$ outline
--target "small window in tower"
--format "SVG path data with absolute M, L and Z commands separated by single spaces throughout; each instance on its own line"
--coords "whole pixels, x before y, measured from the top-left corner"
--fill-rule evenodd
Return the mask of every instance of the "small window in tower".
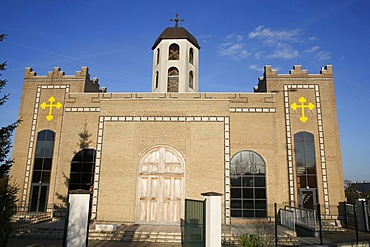
M 155 80 L 155 88 L 158 88 L 159 82 L 159 74 L 157 70 Z
M 190 48 L 189 55 L 189 63 L 194 64 L 194 59 L 193 48 Z
M 169 60 L 179 60 L 179 46 L 176 44 L 171 44 L 169 48 Z
M 159 63 L 160 53 L 160 49 L 158 48 L 156 52 L 156 65 L 160 64 Z
M 194 82 L 193 84 L 194 80 L 193 71 L 190 71 L 189 74 L 189 88 L 193 89 L 193 88 L 194 84 L 193 86 Z
M 167 92 L 178 92 L 179 80 L 179 72 L 177 68 L 173 67 L 170 67 L 168 71 L 168 77 Z

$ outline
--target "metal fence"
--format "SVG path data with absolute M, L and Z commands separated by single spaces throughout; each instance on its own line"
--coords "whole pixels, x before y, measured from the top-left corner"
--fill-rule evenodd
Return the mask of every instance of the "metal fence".
M 367 215 L 367 221 L 368 231 L 370 231 L 370 206 L 369 201 L 367 205 L 365 205 L 366 217 Z
M 68 217 L 66 208 L 53 205 L 47 208 L 44 212 L 31 212 L 25 208 L 18 207 L 15 214 L 13 215 L 12 220 L 13 231 L 8 241 L 8 246 L 16 247 L 31 246 L 63 247 L 66 225 L 66 220 Z
M 280 224 L 285 227 L 292 230 L 295 230 L 295 216 L 294 211 L 286 209 L 280 209 Z
M 300 208 L 298 208 L 286 206 L 283 213 L 284 217 L 284 224 L 288 226 L 287 227 L 291 229 L 292 225 L 298 224 L 305 227 L 313 229 L 316 229 L 316 221 L 317 219 L 315 210 Z M 293 212 L 291 213 L 288 212 Z
M 357 223 L 356 220 L 358 219 L 354 218 L 357 216 L 357 209 L 356 205 L 349 204 L 345 204 L 345 208 L 346 212 L 345 217 L 346 215 L 346 221 L 347 227 L 355 228 Z

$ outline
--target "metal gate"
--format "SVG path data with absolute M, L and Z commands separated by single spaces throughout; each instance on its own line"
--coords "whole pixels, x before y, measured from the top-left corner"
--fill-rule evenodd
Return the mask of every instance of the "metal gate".
M 205 201 L 185 199 L 185 211 L 184 234 L 184 247 L 205 247 L 205 215 L 206 217 L 205 210 Z
M 11 224 L 13 229 L 12 234 L 8 240 L 8 246 L 20 247 L 31 246 L 38 246 L 59 247 L 63 247 L 67 227 L 68 211 L 68 207 L 63 206 L 59 207 L 53 204 L 53 206 L 45 208 L 45 212 L 31 212 L 26 208 L 18 207 L 15 214 L 13 215 Z

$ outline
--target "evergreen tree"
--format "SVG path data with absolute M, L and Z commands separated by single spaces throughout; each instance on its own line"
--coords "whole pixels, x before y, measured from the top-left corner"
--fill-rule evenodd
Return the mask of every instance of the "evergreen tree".
M 6 246 L 8 237 L 9 237 L 12 231 L 12 227 L 10 222 L 11 218 L 15 211 L 16 195 L 19 189 L 15 184 L 11 184 L 9 180 L 9 170 L 14 160 L 8 157 L 11 147 L 11 137 L 13 132 L 18 125 L 22 121 L 17 119 L 17 121 L 9 125 L 0 128 L 0 246 Z M 9 94 L 5 94 L 0 97 L 0 107 L 8 100 Z M 8 80 L 0 78 L 0 93 L 6 85 L 7 81 Z M 0 77 L 2 71 L 5 71 L 6 67 L 6 62 L 0 63 Z M 0 34 L 0 42 L 6 37 L 6 34 Z

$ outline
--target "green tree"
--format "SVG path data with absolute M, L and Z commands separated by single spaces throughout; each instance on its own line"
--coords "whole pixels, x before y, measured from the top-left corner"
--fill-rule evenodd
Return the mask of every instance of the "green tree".
M 345 180 L 345 196 L 347 200 L 347 203 L 354 204 L 356 203 L 356 199 L 360 198 L 360 194 L 356 189 L 353 184 L 350 180 Z
M 12 134 L 15 129 L 22 120 L 17 120 L 16 122 L 0 128 L 0 246 L 6 246 L 7 240 L 10 235 L 12 231 L 12 227 L 10 223 L 11 217 L 15 211 L 16 196 L 19 189 L 16 185 L 11 183 L 8 173 L 11 166 L 12 166 L 13 160 L 9 157 L 9 153 L 12 146 L 11 139 Z M 0 97 L 0 107 L 8 100 L 9 94 L 5 94 Z M 7 79 L 0 79 L 0 91 L 1 93 L 7 82 Z M 6 67 L 6 62 L 0 63 L 0 77 L 2 71 L 5 71 Z M 0 34 L 0 42 L 6 37 L 6 34 Z
M 365 195 L 366 200 L 370 200 L 370 190 L 368 190 Z

